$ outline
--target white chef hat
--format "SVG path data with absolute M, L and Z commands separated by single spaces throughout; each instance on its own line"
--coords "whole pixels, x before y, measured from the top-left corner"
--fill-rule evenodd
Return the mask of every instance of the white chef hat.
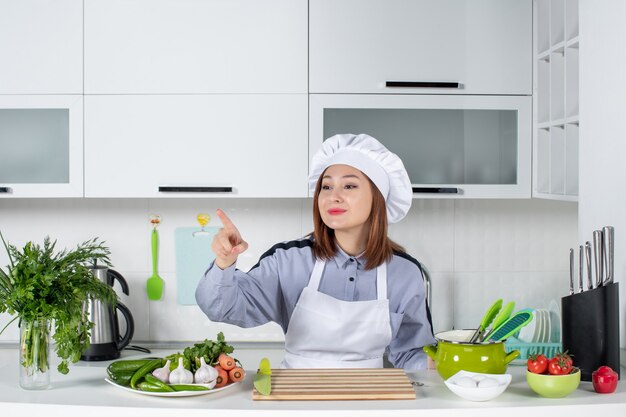
M 339 134 L 329 138 L 323 142 L 322 146 L 312 159 L 309 180 L 309 189 L 314 192 L 318 179 L 325 169 L 332 165 L 343 164 L 351 166 L 360 170 L 374 183 L 383 196 L 386 202 L 387 217 L 388 223 L 395 223 L 401 220 L 409 211 L 412 201 L 412 187 L 406 170 L 400 158 L 386 148 L 377 139 L 365 134 Z

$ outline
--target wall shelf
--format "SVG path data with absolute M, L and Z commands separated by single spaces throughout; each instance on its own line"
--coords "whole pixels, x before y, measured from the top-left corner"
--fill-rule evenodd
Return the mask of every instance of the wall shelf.
M 578 0 L 534 0 L 535 25 L 534 30 L 534 83 L 533 94 L 534 100 L 533 175 L 533 197 L 566 201 L 578 201 L 579 99 L 579 41 Z

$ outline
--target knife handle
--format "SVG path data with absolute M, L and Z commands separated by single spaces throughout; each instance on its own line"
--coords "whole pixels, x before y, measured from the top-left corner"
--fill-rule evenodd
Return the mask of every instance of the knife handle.
M 569 254 L 570 258 L 569 263 L 570 261 L 569 282 L 569 291 L 570 295 L 574 294 L 574 249 L 570 247 L 570 251 Z
M 593 241 L 595 262 L 596 282 L 596 288 L 602 286 L 603 278 L 603 239 L 601 230 L 597 230 L 593 232 Z
M 614 274 L 614 227 L 610 226 L 604 226 L 602 232 L 603 230 L 603 241 L 605 276 L 602 284 L 608 284 L 613 282 Z
M 583 292 L 584 290 L 583 278 L 584 274 L 584 246 L 580 244 L 579 249 L 579 261 L 578 282 L 578 292 Z
M 585 245 L 586 260 L 587 280 L 587 289 L 590 290 L 593 288 L 592 265 L 591 266 L 592 260 L 592 255 L 591 244 L 588 240 Z

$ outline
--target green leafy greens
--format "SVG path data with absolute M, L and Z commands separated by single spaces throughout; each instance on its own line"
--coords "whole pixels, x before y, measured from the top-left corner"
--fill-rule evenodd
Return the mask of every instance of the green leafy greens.
M 185 347 L 182 353 L 176 353 L 168 356 L 165 358 L 170 360 L 173 368 L 178 367 L 178 357 L 182 356 L 184 367 L 191 371 L 194 372 L 201 366 L 200 358 L 204 356 L 205 362 L 209 365 L 214 365 L 218 363 L 217 359 L 221 353 L 229 354 L 234 351 L 234 347 L 227 344 L 223 332 L 218 332 L 216 341 L 206 339 L 202 342 L 189 347 Z
M 0 267 L 0 313 L 6 312 L 15 316 L 0 332 L 4 331 L 10 323 L 19 318 L 21 324 L 44 320 L 54 320 L 54 334 L 55 350 L 61 361 L 58 367 L 60 373 L 65 374 L 69 372 L 68 362 L 77 362 L 82 354 L 89 346 L 90 331 L 93 325 L 89 320 L 82 304 L 90 299 L 98 299 L 114 307 L 117 300 L 116 294 L 112 287 L 97 279 L 85 264 L 98 262 L 110 266 L 109 249 L 95 238 L 81 243 L 72 251 L 63 250 L 55 253 L 56 241 L 52 242 L 46 237 L 42 246 L 29 242 L 21 250 L 7 243 L 0 232 L 0 237 L 8 254 L 10 263 L 4 270 Z M 22 357 L 24 366 L 32 366 L 28 358 L 38 361 L 37 366 L 40 371 L 46 371 L 48 363 L 44 353 L 43 360 L 38 360 L 41 352 L 27 352 Z M 34 349 L 35 344 L 27 344 L 27 348 Z

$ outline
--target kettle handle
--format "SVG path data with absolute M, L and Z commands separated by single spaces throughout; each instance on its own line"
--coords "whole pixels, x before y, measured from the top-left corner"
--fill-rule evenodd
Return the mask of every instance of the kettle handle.
M 129 309 L 125 305 L 120 302 L 116 302 L 116 310 L 120 310 L 126 321 L 126 331 L 124 335 L 125 336 L 117 335 L 119 340 L 117 343 L 119 352 L 120 351 L 129 344 L 132 337 L 134 333 L 134 321 L 131 314 Z
M 107 283 L 109 286 L 113 286 L 116 279 L 117 279 L 121 286 L 124 294 L 129 295 L 129 288 L 127 283 L 123 276 L 118 272 L 114 270 L 110 269 L 109 269 L 107 273 Z

